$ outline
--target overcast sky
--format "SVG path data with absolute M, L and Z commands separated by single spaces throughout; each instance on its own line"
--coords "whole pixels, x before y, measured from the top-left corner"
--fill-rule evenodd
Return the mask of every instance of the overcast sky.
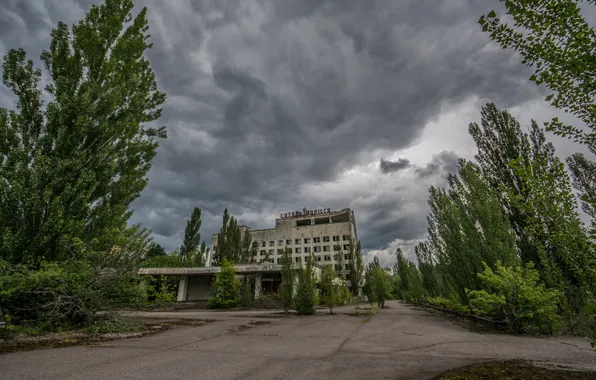
M 476 147 L 467 132 L 468 123 L 479 120 L 480 106 L 489 101 L 509 110 L 527 126 L 532 117 L 541 122 L 560 115 L 543 102 L 545 92 L 527 79 L 531 73 L 512 51 L 503 51 L 480 31 L 477 19 L 492 9 L 502 13 L 503 4 L 496 0 L 337 0 L 333 1 L 259 0 L 226 1 L 190 0 L 136 0 L 135 12 L 147 5 L 153 48 L 147 53 L 161 89 L 168 97 L 160 123 L 167 126 L 169 138 L 162 142 L 149 175 L 149 184 L 135 204 L 132 220 L 152 229 L 156 241 L 170 251 L 181 244 L 185 222 L 195 205 L 203 210 L 202 236 L 210 243 L 212 234 L 219 230 L 224 207 L 250 228 L 271 228 L 280 212 L 306 208 L 355 209 L 359 237 L 368 257 L 377 254 L 384 265 L 393 265 L 395 248 L 400 246 L 413 258 L 412 246 L 426 237 L 427 187 L 445 184 L 446 173 L 454 170 L 458 157 L 472 158 Z M 98 0 L 1 0 L 0 5 L 0 52 L 3 56 L 10 48 L 23 47 L 34 60 L 49 43 L 49 32 L 60 20 L 72 25 Z M 573 143 L 551 136 L 561 158 L 581 149 Z M 7 89 L 0 85 L 0 107 L 14 107 Z

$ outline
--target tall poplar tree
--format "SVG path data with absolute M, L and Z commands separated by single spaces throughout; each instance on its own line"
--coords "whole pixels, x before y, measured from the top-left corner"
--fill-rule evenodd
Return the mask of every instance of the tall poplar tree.
M 158 91 L 154 74 L 143 54 L 150 46 L 145 7 L 133 18 L 131 0 L 111 0 L 92 8 L 80 22 L 70 28 L 62 22 L 52 31 L 49 49 L 40 54 L 46 71 L 42 88 L 42 71 L 36 68 L 23 49 L 13 49 L 4 57 L 2 79 L 5 86 L 12 91 L 17 101 L 16 109 L 0 108 L 0 230 L 2 234 L 0 256 L 13 263 L 34 261 L 44 257 L 48 260 L 61 260 L 74 257 L 80 244 L 100 250 L 109 250 L 125 229 L 130 215 L 129 206 L 140 194 L 147 182 L 146 178 L 160 138 L 166 138 L 165 126 L 157 129 L 146 126 L 159 118 L 165 95 Z M 43 89 L 49 102 L 42 101 Z
M 191 215 L 191 217 L 187 222 L 185 230 L 183 243 L 180 249 L 180 254 L 183 258 L 187 258 L 197 252 L 201 242 L 200 240 L 201 236 L 200 234 L 201 220 L 201 208 L 195 207 Z
M 596 229 L 596 162 L 589 160 L 582 153 L 577 153 L 567 158 L 567 162 L 573 181 L 574 188 L 578 191 L 581 202 L 582 210 L 591 217 L 592 229 Z M 594 230 L 591 234 L 596 234 Z

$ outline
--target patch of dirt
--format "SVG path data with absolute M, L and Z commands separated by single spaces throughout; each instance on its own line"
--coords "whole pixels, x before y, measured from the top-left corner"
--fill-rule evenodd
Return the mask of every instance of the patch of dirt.
M 60 333 L 49 333 L 39 336 L 35 336 L 24 334 L 17 334 L 5 339 L 0 339 L 0 354 L 4 354 L 13 352 L 81 345 L 92 345 L 112 340 L 141 337 L 162 332 L 175 327 L 188 326 L 195 327 L 218 321 L 214 319 L 157 319 L 153 320 L 144 320 L 141 329 L 135 332 L 107 333 L 99 335 L 88 334 L 84 332 L 76 331 Z
M 237 326 L 230 331 L 236 332 L 239 332 L 258 326 L 269 324 L 272 323 L 269 321 L 250 321 L 249 323 L 245 325 L 241 325 Z
M 564 369 L 539 367 L 535 366 L 523 361 L 499 361 L 476 364 L 449 371 L 437 376 L 432 380 L 592 380 L 596 379 L 596 372 L 586 371 L 573 371 Z

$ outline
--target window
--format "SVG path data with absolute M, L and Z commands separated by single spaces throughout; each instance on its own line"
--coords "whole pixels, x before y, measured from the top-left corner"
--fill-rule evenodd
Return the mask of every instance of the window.
M 277 254 L 281 255 L 283 253 L 283 249 L 277 249 Z
M 277 258 L 277 264 L 281 264 L 281 258 Z
M 291 239 L 287 239 L 286 241 L 286 245 L 291 245 L 292 243 Z
M 278 243 L 278 245 L 283 246 L 284 244 L 284 240 L 279 240 Z
M 312 239 L 309 238 L 305 238 L 304 240 L 304 244 L 310 244 L 310 240 Z
M 266 253 L 266 251 L 265 250 L 261 250 L 260 253 L 260 255 L 265 255 Z
M 329 242 L 330 240 L 329 236 L 324 236 L 323 238 L 323 242 Z
M 348 260 L 348 256 L 346 253 L 344 256 L 344 260 Z
M 299 247 L 295 248 L 295 253 L 301 253 L 301 249 L 302 248 Z
M 333 241 L 335 242 L 340 240 L 339 237 L 339 235 L 335 235 L 334 237 L 333 235 Z
M 295 243 L 296 245 L 301 244 L 301 239 L 295 239 Z
M 348 235 L 343 235 L 342 238 L 342 240 L 347 241 L 351 240 L 350 239 L 350 236 Z
M 316 262 L 320 262 L 321 260 L 321 256 L 315 256 L 315 258 Z
M 311 252 L 310 247 L 304 247 L 304 252 L 306 253 L 310 253 Z
M 329 252 L 330 250 L 330 246 L 326 245 L 328 246 L 323 246 L 323 251 L 325 252 Z
M 258 242 L 257 241 L 253 241 L 252 243 L 252 247 L 256 247 L 254 248 L 258 247 Z
M 301 263 L 301 257 L 295 257 L 295 262 L 297 263 Z
M 331 261 L 331 256 L 329 255 L 324 255 L 324 261 Z
M 273 249 L 269 249 L 269 251 L 268 251 L 271 256 L 274 252 L 274 250 Z
M 271 246 L 271 247 L 275 245 L 275 241 L 269 241 L 269 246 Z
M 321 252 L 321 246 L 314 246 L 314 252 Z
M 262 241 L 262 247 L 266 247 L 266 241 Z
M 345 270 L 350 270 L 350 264 L 345 264 L 344 266 Z
M 314 237 L 313 240 L 314 243 L 320 243 L 320 237 Z

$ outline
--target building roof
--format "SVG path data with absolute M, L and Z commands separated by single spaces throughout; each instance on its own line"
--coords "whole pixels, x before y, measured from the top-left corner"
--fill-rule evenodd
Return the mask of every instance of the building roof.
M 220 272 L 220 267 L 189 267 L 173 268 L 167 267 L 165 268 L 140 268 L 138 272 L 139 275 L 208 275 Z M 265 272 L 281 272 L 282 265 L 264 262 L 259 264 L 238 264 L 234 266 L 236 274 L 249 274 Z

